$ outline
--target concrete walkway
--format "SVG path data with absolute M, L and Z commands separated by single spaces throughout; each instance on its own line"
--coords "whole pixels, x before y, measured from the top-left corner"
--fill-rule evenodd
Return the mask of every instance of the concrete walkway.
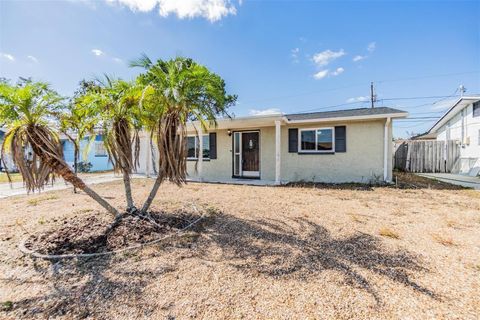
M 480 177 L 474 177 L 466 175 L 457 174 L 443 173 L 418 173 L 417 175 L 424 177 L 438 180 L 444 182 L 456 185 L 472 188 L 476 190 L 480 190 Z
M 0 183 L 0 198 L 4 198 L 12 196 L 22 195 L 26 195 L 27 193 L 26 189 L 23 186 L 23 182 L 15 182 L 10 185 L 9 183 Z M 103 174 L 87 176 L 82 179 L 89 185 L 108 182 L 122 179 L 121 175 L 115 175 L 112 173 L 107 173 Z M 72 188 L 71 184 L 67 184 L 61 179 L 56 179 L 55 183 L 53 184 L 46 185 L 42 193 L 44 192 L 56 190 L 67 189 Z
M 213 180 L 208 180 L 206 181 L 201 179 L 195 178 L 187 178 L 187 182 L 207 183 L 220 184 L 229 184 L 240 185 L 261 186 L 271 186 L 275 185 L 275 181 L 270 180 L 250 179 L 235 179 Z

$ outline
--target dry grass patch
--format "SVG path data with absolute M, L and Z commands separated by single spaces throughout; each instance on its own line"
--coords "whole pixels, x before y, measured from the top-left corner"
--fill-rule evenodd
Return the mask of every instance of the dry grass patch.
M 437 234 L 433 234 L 432 237 L 436 242 L 445 246 L 457 246 L 457 245 L 451 237 L 444 236 Z
M 88 213 L 94 211 L 94 209 L 86 208 L 84 209 L 79 209 L 74 211 L 73 213 L 76 214 L 83 214 Z
M 59 196 L 55 194 L 51 194 L 41 197 L 30 199 L 27 201 L 28 205 L 32 206 L 36 206 L 45 201 L 54 200 L 59 199 Z
M 451 228 L 458 229 L 462 228 L 462 225 L 458 222 L 454 220 L 447 220 L 446 223 L 447 227 Z
M 51 192 L 60 200 L 38 202 L 35 207 L 26 203 L 31 197 L 0 198 L 0 243 L 4 249 L 0 258 L 0 273 L 5 276 L 0 282 L 0 303 L 11 301 L 0 313 L 2 319 L 58 318 L 63 319 L 87 318 L 92 319 L 303 319 L 474 319 L 478 318 L 478 294 L 480 286 L 478 246 L 480 215 L 479 196 L 469 190 L 399 189 L 390 187 L 352 188 L 344 186 L 318 188 L 262 187 L 193 183 L 180 188 L 166 182 L 159 191 L 152 210 L 173 213 L 183 208 L 202 208 L 213 217 L 200 229 L 156 246 L 152 246 L 130 253 L 85 261 L 34 261 L 21 255 L 17 246 L 22 239 L 65 228 L 64 221 L 77 221 L 92 216 L 110 221 L 111 217 L 85 195 L 62 191 Z M 123 181 L 92 186 L 98 193 L 109 198 L 116 208 L 125 208 Z M 135 201 L 139 203 L 147 198 L 153 179 L 133 179 L 132 186 Z M 431 235 L 444 231 L 460 246 L 437 245 Z M 85 223 L 90 231 L 80 225 L 76 242 L 81 244 L 91 231 L 92 223 Z M 133 237 L 132 226 L 124 224 L 126 237 Z M 460 228 L 445 226 L 450 220 L 459 222 Z M 46 221 L 43 225 L 38 223 L 40 216 Z M 92 250 L 86 242 L 85 249 Z
M 351 216 L 352 221 L 359 223 L 364 223 L 364 220 L 359 217 L 358 215 L 351 213 L 353 214 L 349 214 L 350 218 Z
M 21 182 L 22 180 L 22 178 L 20 174 L 18 173 L 10 173 L 10 178 L 12 181 L 10 182 Z M 0 172 L 0 183 L 9 183 L 8 177 L 6 173 Z
M 398 233 L 391 229 L 386 227 L 384 227 L 379 230 L 379 235 L 390 238 L 395 239 L 399 239 L 400 237 L 400 235 Z

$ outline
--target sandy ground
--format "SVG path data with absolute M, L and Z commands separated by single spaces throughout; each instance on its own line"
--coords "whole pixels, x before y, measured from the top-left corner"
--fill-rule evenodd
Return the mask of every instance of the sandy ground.
M 85 195 L 64 190 L 0 200 L 0 238 L 2 249 L 0 260 L 0 301 L 2 305 L 1 318 L 55 318 L 126 319 L 141 318 L 164 319 L 387 319 L 479 319 L 480 312 L 480 193 L 472 190 L 452 190 L 376 188 L 362 190 L 289 187 L 260 187 L 190 183 L 182 189 L 168 183 L 162 186 L 153 208 L 169 211 L 197 207 L 212 213 L 204 230 L 196 235 L 131 252 L 95 260 L 51 263 L 24 257 L 16 247 L 21 240 L 29 235 L 60 227 L 64 220 L 90 214 L 109 216 Z M 93 186 L 96 190 L 119 207 L 124 206 L 121 181 Z M 140 201 L 145 198 L 153 181 L 137 179 L 134 183 L 135 200 Z

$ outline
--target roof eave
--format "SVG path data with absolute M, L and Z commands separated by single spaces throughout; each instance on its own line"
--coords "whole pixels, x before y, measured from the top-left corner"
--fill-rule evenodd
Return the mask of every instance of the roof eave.
M 451 117 L 448 117 L 452 111 L 456 108 L 458 104 L 464 100 L 470 100 L 474 101 L 476 100 L 480 100 L 480 97 L 470 96 L 463 96 L 465 97 L 461 97 L 457 100 L 455 102 L 452 107 L 450 107 L 446 113 L 426 132 L 429 133 L 436 133 L 438 129 L 442 127 L 447 121 L 451 119 Z
M 329 122 L 347 121 L 370 120 L 376 120 L 390 118 L 404 118 L 408 117 L 408 112 L 402 112 L 400 113 L 379 114 L 375 115 L 353 116 L 338 117 L 324 118 L 309 119 L 295 120 L 290 120 L 284 116 L 284 121 L 290 124 L 301 123 L 306 123 Z

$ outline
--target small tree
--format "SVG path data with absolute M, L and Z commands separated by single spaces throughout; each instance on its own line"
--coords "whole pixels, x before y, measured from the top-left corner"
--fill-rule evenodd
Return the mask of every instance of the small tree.
M 138 81 L 143 87 L 141 105 L 146 115 L 144 119 L 146 126 L 152 133 L 156 140 L 159 153 L 159 168 L 157 177 L 153 187 L 141 211 L 146 214 L 162 182 L 167 179 L 179 185 L 186 183 L 186 125 L 188 120 L 199 121 L 202 128 L 206 131 L 208 126 L 215 126 L 217 116 L 222 115 L 227 115 L 227 108 L 236 102 L 236 96 L 226 95 L 225 84 L 223 79 L 203 66 L 198 64 L 191 59 L 179 57 L 168 61 L 159 60 L 154 64 L 145 54 L 139 59 L 132 62 L 130 66 L 143 68 L 147 71 L 139 76 Z
M 87 105 L 82 104 L 82 97 L 94 86 L 93 82 L 82 80 L 79 88 L 75 93 L 73 97 L 62 111 L 57 116 L 59 120 L 60 130 L 71 142 L 74 148 L 74 171 L 76 175 L 78 171 L 81 142 L 89 135 L 90 139 L 85 147 L 84 154 L 85 155 L 89 152 L 92 140 L 95 138 L 95 127 L 100 121 L 95 109 Z M 74 191 L 76 194 L 76 187 L 74 187 Z
M 130 175 L 137 169 L 140 147 L 140 142 L 138 133 L 142 126 L 141 115 L 138 107 L 142 93 L 136 84 L 118 79 L 113 79 L 105 75 L 104 79 L 97 79 L 94 84 L 86 91 L 84 95 L 78 98 L 78 102 L 88 110 L 93 110 L 100 115 L 100 121 L 103 131 L 105 146 L 110 158 L 113 162 L 114 170 L 123 174 L 127 205 L 127 212 L 133 213 L 137 210 L 133 200 L 131 188 Z
M 120 216 L 119 212 L 105 200 L 83 182 L 70 168 L 64 160 L 62 147 L 53 118 L 63 106 L 65 99 L 52 90 L 46 83 L 25 80 L 20 82 L 16 85 L 12 85 L 8 82 L 0 82 L 0 123 L 6 124 L 8 130 L 2 145 L 2 156 L 7 152 L 12 153 L 12 160 L 19 170 L 28 191 L 41 190 L 45 184 L 53 179 L 55 175 L 60 176 L 77 188 L 82 190 L 88 195 L 116 217 Z M 25 151 L 32 149 L 32 158 L 28 159 L 25 155 Z

